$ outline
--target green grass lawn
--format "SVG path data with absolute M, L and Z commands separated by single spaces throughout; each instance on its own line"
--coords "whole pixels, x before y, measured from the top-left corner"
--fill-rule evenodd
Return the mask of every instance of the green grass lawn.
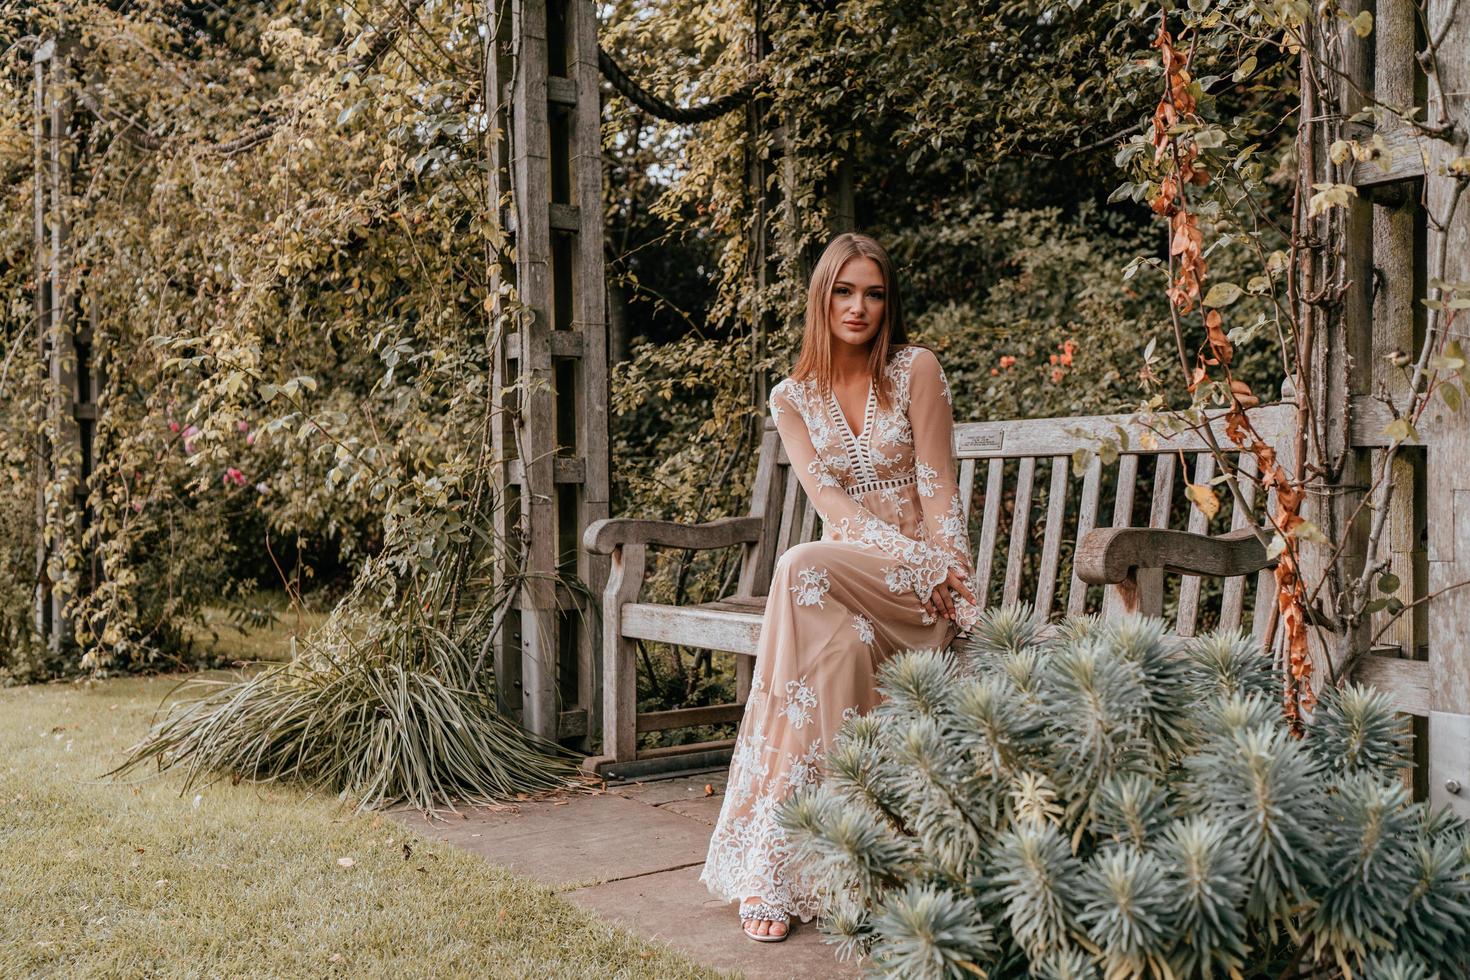
M 387 817 L 349 814 L 334 798 L 311 797 L 291 787 L 222 783 L 181 797 L 176 776 L 118 782 L 99 778 L 142 733 L 173 679 L 153 678 L 0 690 L 0 976 L 172 976 L 715 977 L 661 946 L 645 943 L 478 857 L 411 835 Z
M 256 606 L 274 611 L 276 619 L 268 625 L 242 630 L 233 623 L 226 608 L 208 607 L 202 610 L 203 624 L 192 624 L 186 628 L 190 637 L 201 649 L 230 660 L 251 661 L 282 661 L 290 659 L 292 638 L 303 638 L 327 619 L 328 610 L 313 607 L 291 608 L 282 592 L 261 592 L 253 599 Z

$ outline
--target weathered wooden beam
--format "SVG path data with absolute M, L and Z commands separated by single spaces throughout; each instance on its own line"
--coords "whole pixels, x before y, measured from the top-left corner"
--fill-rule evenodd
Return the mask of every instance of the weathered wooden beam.
M 1337 305 L 1326 310 L 1323 354 L 1311 396 L 1321 422 L 1324 458 L 1334 485 L 1328 494 L 1307 494 L 1302 512 L 1332 539 L 1331 549 L 1306 543 L 1300 552 L 1310 589 L 1327 574 L 1330 562 L 1345 582 L 1362 575 L 1368 540 L 1368 512 L 1361 507 L 1364 489 L 1371 483 L 1369 455 L 1353 445 L 1351 437 L 1351 399 L 1370 392 L 1372 374 L 1373 204 L 1359 195 L 1329 217 L 1328 228 L 1336 222 L 1340 245 L 1335 268 L 1329 259 L 1321 268 L 1327 276 L 1340 275 L 1344 288 Z M 1362 111 L 1374 84 L 1372 39 L 1361 37 L 1350 22 L 1359 12 L 1372 16 L 1373 0 L 1343 0 L 1343 17 L 1322 28 L 1325 37 L 1334 31 L 1341 62 L 1331 81 L 1340 118 L 1325 121 L 1323 129 L 1328 141 L 1349 135 L 1342 121 Z M 1318 678 L 1333 677 L 1346 658 L 1370 643 L 1369 621 L 1364 620 L 1339 632 L 1310 630 Z M 1331 183 L 1351 180 L 1351 168 L 1334 164 L 1329 157 L 1318 162 Z
M 738 723 L 743 715 L 745 706 L 742 702 L 641 713 L 637 715 L 636 727 L 639 733 L 716 724 Z
M 586 464 L 584 459 L 576 457 L 556 456 L 550 462 L 553 484 L 576 484 L 583 483 L 585 479 Z M 511 483 L 524 485 L 527 478 L 524 460 L 515 459 L 508 462 L 506 467 Z
M 1466 656 L 1465 641 L 1470 632 L 1470 514 L 1470 411 L 1453 411 L 1436 398 L 1424 412 L 1434 435 L 1427 454 L 1428 594 L 1439 596 L 1429 602 L 1427 643 L 1430 660 L 1429 803 L 1447 806 L 1463 817 L 1470 817 L 1470 656 Z M 1470 206 L 1463 179 L 1451 170 L 1454 161 L 1470 155 L 1470 9 L 1455 0 L 1425 0 L 1425 33 L 1438 44 L 1434 65 L 1437 76 L 1428 85 L 1426 124 L 1446 126 L 1444 138 L 1433 141 L 1425 182 L 1428 239 L 1425 250 L 1428 282 L 1470 283 Z M 1433 343 L 1450 331 L 1448 311 L 1430 309 L 1426 329 Z
M 1208 444 L 1199 432 L 1190 429 L 1168 435 L 1158 425 L 1154 429 L 1133 415 L 1110 415 L 1078 418 L 1027 419 L 958 423 L 955 428 L 954 440 L 956 455 L 961 458 L 1013 458 L 1023 453 L 1036 456 L 1069 455 L 1078 448 L 1096 444 L 1103 439 L 1118 440 L 1120 430 L 1127 438 L 1129 452 L 1156 452 L 1160 449 L 1190 453 L 1207 450 Z M 1294 422 L 1295 406 L 1287 404 L 1272 404 L 1251 410 L 1249 416 L 1258 431 L 1270 443 L 1284 436 Z M 1212 431 L 1221 445 L 1229 447 L 1223 412 L 1210 415 Z
M 1429 680 L 1429 666 L 1426 661 L 1401 658 L 1394 654 L 1374 653 L 1361 658 L 1353 673 L 1353 680 L 1371 685 L 1387 694 L 1393 699 L 1396 710 L 1415 716 L 1427 717 L 1430 713 Z
M 636 753 L 637 676 L 635 641 L 625 635 L 622 610 L 636 601 L 640 593 L 646 565 L 646 548 L 638 543 L 617 548 L 612 555 L 610 571 L 603 594 L 601 643 L 603 662 L 601 677 L 603 696 L 601 715 L 604 754 L 612 761 L 630 760 Z
M 569 69 L 575 92 L 569 135 L 570 195 L 578 211 L 579 224 L 572 253 L 572 330 L 555 332 L 578 338 L 578 351 L 552 337 L 552 356 L 574 362 L 575 422 L 576 456 L 583 461 L 583 472 L 577 492 L 576 519 L 581 529 L 610 516 L 611 486 L 608 329 L 602 197 L 603 189 L 603 162 L 597 32 L 597 6 L 594 0 L 568 0 L 568 28 L 571 51 Z M 599 618 L 588 615 L 579 626 L 579 699 L 595 720 L 601 705 L 601 645 Z M 610 572 L 609 557 L 584 551 L 577 556 L 577 574 L 592 595 L 601 592 Z M 551 78 L 548 91 L 554 96 L 560 80 Z
M 763 617 L 760 613 L 735 611 L 707 606 L 679 607 L 655 604 L 628 603 L 621 608 L 622 632 L 625 637 L 739 654 L 754 654 L 759 639 Z
M 1416 351 L 1416 219 L 1418 193 L 1389 201 L 1390 194 L 1368 195 L 1373 202 L 1373 254 L 1374 274 L 1372 374 L 1374 391 L 1382 391 L 1397 404 L 1408 404 L 1408 378 L 1390 359 Z M 1421 594 L 1427 575 L 1416 510 L 1416 485 L 1421 470 L 1422 454 L 1398 452 L 1387 475 L 1387 513 L 1378 553 L 1369 559 L 1389 561 L 1387 570 L 1400 581 L 1392 596 L 1408 607 Z M 1415 102 L 1417 7 L 1406 0 L 1381 0 L 1376 5 L 1373 36 L 1375 46 L 1373 97 L 1383 104 L 1405 106 Z M 1428 717 L 1427 666 L 1422 662 L 1388 660 L 1380 655 L 1360 665 L 1355 675 L 1393 693 L 1400 709 L 1423 719 Z M 1375 161 L 1358 163 L 1353 178 L 1363 191 L 1373 190 L 1365 180 L 1391 177 L 1422 178 L 1424 171 L 1421 141 L 1398 119 L 1385 115 L 1379 129 L 1390 149 L 1387 168 Z M 1396 652 L 1387 656 L 1412 658 L 1424 643 L 1422 606 L 1397 616 L 1384 609 L 1370 616 L 1370 631 Z M 1385 454 L 1382 448 L 1369 451 L 1374 475 L 1382 470 Z M 1426 773 L 1420 771 L 1418 780 L 1410 773 L 1408 783 L 1422 795 Z M 1360 409 L 1355 409 L 1353 441 L 1360 446 L 1358 428 Z M 1374 669 L 1389 672 L 1380 678 L 1373 675 Z M 1410 670 L 1415 683 L 1400 675 Z M 1380 435 L 1385 420 L 1376 423 Z
M 1369 142 L 1372 138 L 1371 132 L 1361 133 L 1362 144 L 1372 152 L 1367 159 L 1354 161 L 1348 181 L 1358 188 L 1361 194 L 1367 196 L 1385 187 L 1423 179 L 1426 172 L 1425 160 L 1427 139 L 1406 127 L 1379 133 L 1383 146 L 1373 148 Z M 1383 35 L 1379 34 L 1379 47 L 1383 48 Z
M 528 383 L 519 415 L 521 528 L 523 532 L 527 577 L 521 591 L 521 671 L 524 726 L 543 737 L 555 738 L 558 703 L 557 609 L 551 583 L 557 574 L 554 422 L 556 415 L 549 336 L 554 322 L 550 209 L 550 139 L 547 90 L 548 60 L 546 0 L 510 0 L 514 58 L 513 101 L 510 113 L 513 153 L 511 167 L 517 290 L 532 316 L 520 332 L 519 373 Z
M 611 554 L 616 546 L 630 544 L 654 545 L 686 549 L 710 549 L 745 543 L 753 543 L 759 538 L 763 524 L 763 518 L 748 516 L 721 519 L 694 525 L 670 521 L 617 518 L 597 520 L 585 528 L 582 538 L 584 548 L 595 554 Z

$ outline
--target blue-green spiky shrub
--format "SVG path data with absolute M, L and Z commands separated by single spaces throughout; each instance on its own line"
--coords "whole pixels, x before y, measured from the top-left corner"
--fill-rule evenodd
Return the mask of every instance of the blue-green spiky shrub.
M 1139 618 L 1069 620 L 1048 633 L 1022 608 L 989 612 L 959 656 L 929 651 L 896 656 L 880 672 L 884 701 L 871 714 L 848 722 L 827 758 L 825 781 L 785 803 L 780 820 L 829 900 L 824 932 L 878 975 L 901 977 L 1241 977 L 1295 975 L 1470 977 L 1470 836 L 1462 822 L 1409 801 L 1401 781 L 1406 732 L 1384 696 L 1354 686 L 1325 693 L 1303 739 L 1290 733 L 1279 710 L 1279 679 L 1262 651 L 1241 634 L 1215 634 L 1174 645 L 1158 621 Z

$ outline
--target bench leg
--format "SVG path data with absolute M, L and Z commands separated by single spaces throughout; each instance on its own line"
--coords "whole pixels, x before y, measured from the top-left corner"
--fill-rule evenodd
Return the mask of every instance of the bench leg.
M 1130 568 L 1127 577 L 1115 585 L 1108 586 L 1105 607 L 1105 612 L 1138 613 L 1153 617 L 1161 617 L 1163 602 L 1163 568 Z
M 640 592 L 645 570 L 646 544 L 631 544 L 617 547 L 612 551 L 610 572 L 603 597 L 603 754 L 608 762 L 627 762 L 635 758 L 637 734 L 636 642 L 621 635 L 621 609 L 624 604 L 636 600 Z
M 743 705 L 747 704 L 753 679 L 755 657 L 742 654 L 735 654 L 736 676 L 736 702 Z

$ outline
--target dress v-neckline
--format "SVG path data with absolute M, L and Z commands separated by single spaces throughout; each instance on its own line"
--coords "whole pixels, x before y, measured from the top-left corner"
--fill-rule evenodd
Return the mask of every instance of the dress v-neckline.
M 855 445 L 860 445 L 865 441 L 871 427 L 874 413 L 873 409 L 874 393 L 873 384 L 870 377 L 864 406 L 861 432 L 855 433 L 836 395 L 835 387 L 829 390 L 829 403 L 845 431 Z

